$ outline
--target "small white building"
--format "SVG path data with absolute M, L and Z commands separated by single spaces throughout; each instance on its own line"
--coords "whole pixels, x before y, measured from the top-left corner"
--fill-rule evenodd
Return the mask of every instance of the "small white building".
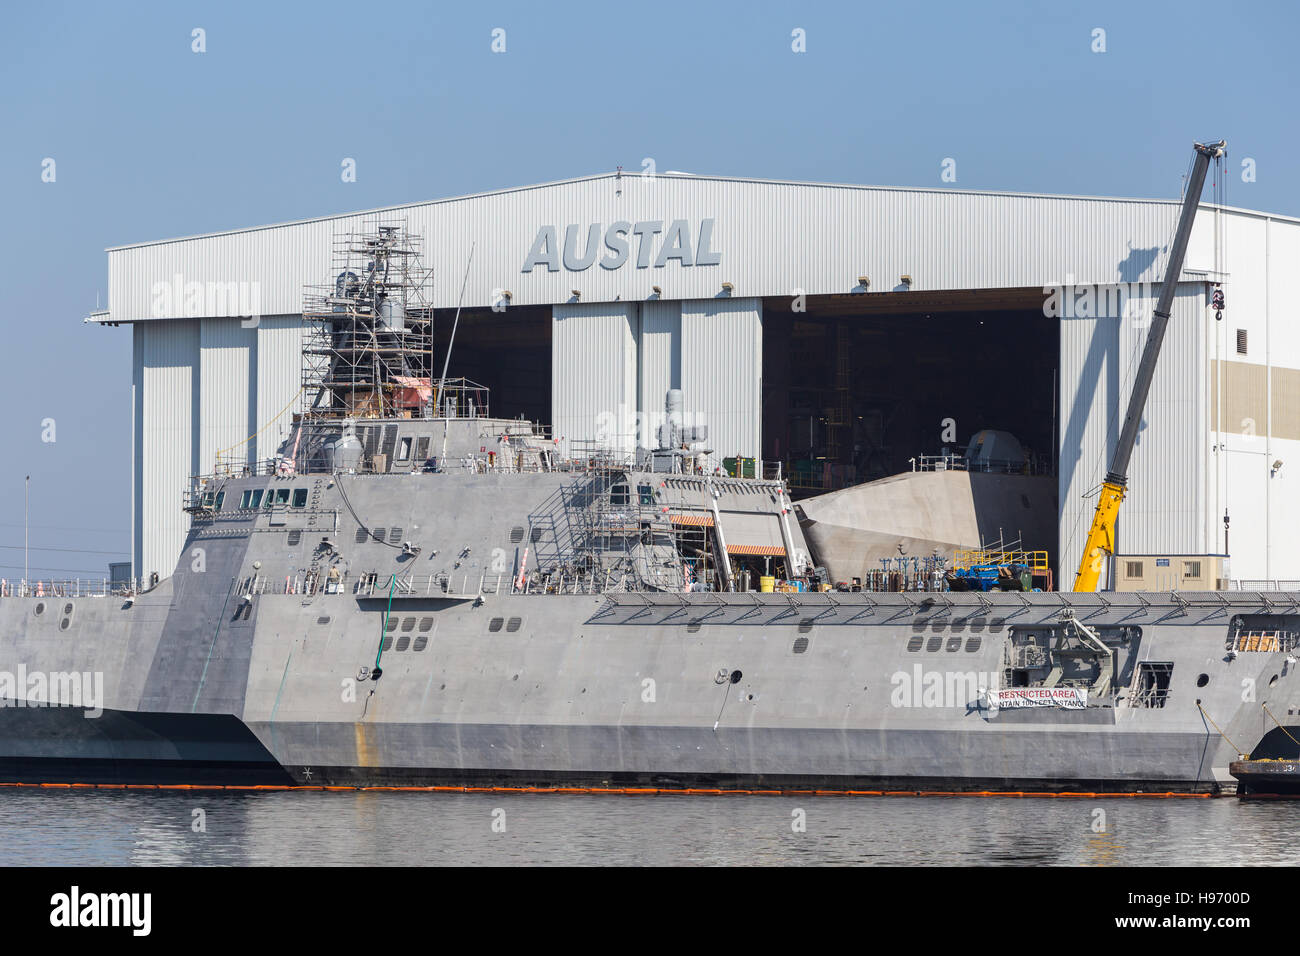
M 222 450 L 265 460 L 286 437 L 302 386 L 301 319 L 305 285 L 329 282 L 336 236 L 399 222 L 424 241 L 440 347 L 474 246 L 451 371 L 491 386 L 493 414 L 550 421 L 555 437 L 630 445 L 662 412 L 664 391 L 678 386 L 717 454 L 780 461 L 802 494 L 881 476 L 989 426 L 1011 432 L 1059 477 L 1058 582 L 1068 588 L 1118 428 L 1175 226 L 1179 202 L 797 183 L 677 174 L 623 175 L 616 173 L 364 212 L 109 249 L 109 307 L 88 320 L 132 327 L 134 416 L 133 557 L 137 575 L 171 572 L 189 520 L 180 507 L 189 475 L 208 473 Z M 1224 512 L 1231 516 L 1231 576 L 1236 579 L 1300 579 L 1297 488 L 1300 472 L 1300 219 L 1202 204 L 1135 454 L 1118 534 L 1122 554 L 1208 555 L 1224 552 Z M 1221 283 L 1228 303 L 1220 321 L 1209 306 L 1214 283 Z

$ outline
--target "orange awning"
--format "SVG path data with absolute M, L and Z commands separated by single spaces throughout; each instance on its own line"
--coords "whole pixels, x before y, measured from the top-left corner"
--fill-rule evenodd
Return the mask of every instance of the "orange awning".
M 715 524 L 712 515 L 706 514 L 671 514 L 670 519 L 673 524 L 677 525 L 692 526 L 711 527 Z
M 732 554 L 756 556 L 769 556 L 780 557 L 785 555 L 785 547 L 764 545 L 750 545 L 740 544 L 734 545 L 728 542 L 727 551 Z

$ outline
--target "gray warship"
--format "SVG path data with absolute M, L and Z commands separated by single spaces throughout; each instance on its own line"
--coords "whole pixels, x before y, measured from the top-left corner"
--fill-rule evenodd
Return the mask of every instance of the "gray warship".
M 1300 710 L 1295 653 L 1300 634 L 1297 594 L 1236 592 L 946 591 L 941 572 L 841 585 L 827 576 L 808 509 L 797 508 L 779 471 L 757 461 L 715 461 L 705 428 L 686 426 L 688 396 L 673 390 L 650 441 L 559 442 L 535 422 L 491 417 L 487 391 L 432 368 L 431 313 L 412 301 L 402 230 L 385 225 L 357 247 L 364 263 L 307 298 L 304 354 L 311 390 L 275 460 L 224 460 L 183 492 L 192 524 L 174 572 L 116 588 L 73 582 L 20 582 L 0 598 L 0 782 L 85 784 L 681 788 L 775 790 L 1214 792 L 1234 786 L 1228 765 L 1242 756 L 1291 756 L 1300 720 L 1269 721 Z M 93 701 L 69 699 L 81 685 L 103 688 Z

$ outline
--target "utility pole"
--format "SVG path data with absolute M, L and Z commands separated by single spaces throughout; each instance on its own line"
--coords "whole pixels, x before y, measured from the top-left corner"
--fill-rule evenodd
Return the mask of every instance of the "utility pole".
M 29 559 L 28 538 L 29 528 L 28 524 L 29 516 L 29 499 L 30 475 L 27 475 L 25 479 L 24 510 L 24 577 L 23 582 L 24 590 L 26 590 L 29 579 Z

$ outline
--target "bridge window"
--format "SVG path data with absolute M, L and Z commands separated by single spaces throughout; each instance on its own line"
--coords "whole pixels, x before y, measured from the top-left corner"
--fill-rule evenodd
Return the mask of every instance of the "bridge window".
M 285 488 L 275 490 L 275 505 L 289 505 L 291 489 Z
M 224 502 L 224 490 L 222 491 L 218 491 L 215 498 L 214 510 L 221 510 Z
M 304 488 L 298 488 L 293 490 L 292 508 L 305 508 L 308 498 L 308 489 Z
M 400 439 L 398 448 L 397 461 L 402 462 L 409 461 L 411 456 L 412 444 L 412 438 L 407 437 Z
M 251 499 L 252 492 L 249 490 L 245 490 L 241 496 L 239 508 L 242 510 L 249 508 Z
M 252 491 L 248 507 L 252 509 L 258 509 L 262 504 L 263 490 L 259 489 Z

